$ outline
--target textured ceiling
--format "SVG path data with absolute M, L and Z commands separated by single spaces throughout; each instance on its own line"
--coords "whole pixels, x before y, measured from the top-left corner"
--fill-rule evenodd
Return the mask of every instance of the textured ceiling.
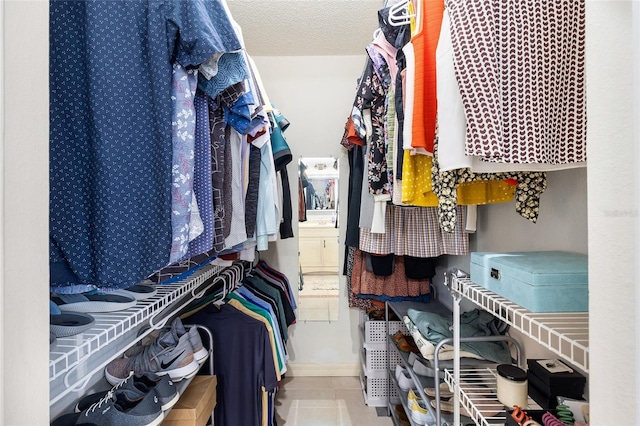
M 364 48 L 371 41 L 373 33 L 377 26 L 377 12 L 382 6 L 382 0 L 226 0 L 234 18 L 242 28 L 247 51 L 253 56 L 295 56 L 354 55 L 365 54 Z

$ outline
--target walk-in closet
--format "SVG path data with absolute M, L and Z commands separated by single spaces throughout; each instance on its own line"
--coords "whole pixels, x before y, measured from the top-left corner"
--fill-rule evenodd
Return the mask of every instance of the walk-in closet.
M 74 423 L 87 410 L 119 409 L 146 394 L 143 424 L 248 426 L 253 425 L 525 425 L 527 415 L 508 406 L 526 404 L 531 412 L 553 410 L 558 381 L 534 383 L 541 377 L 562 377 L 567 405 L 588 407 L 576 424 L 635 425 L 640 414 L 640 294 L 637 290 L 640 168 L 638 120 L 640 100 L 640 7 L 633 1 L 513 1 L 349 0 L 29 1 L 7 0 L 0 7 L 2 130 L 0 329 L 0 425 L 47 425 L 68 414 Z M 511 275 L 509 253 L 570 253 L 583 259 L 589 286 L 542 297 L 552 310 L 536 305 L 538 296 L 516 294 L 494 283 Z M 508 64 L 491 70 L 488 64 L 528 51 L 532 39 L 572 48 L 548 53 L 548 70 L 566 63 L 562 82 L 537 73 L 544 59 L 512 64 L 523 80 L 504 79 L 493 93 L 491 84 L 510 72 Z M 129 304 L 111 312 L 57 311 L 92 289 Z M 539 155 L 570 167 L 515 168 L 474 188 L 470 176 L 450 172 L 465 167 L 496 175 L 501 163 L 546 163 Z M 505 154 L 499 137 L 522 141 L 533 127 L 545 138 L 585 140 L 584 146 L 538 148 L 538 137 Z M 134 378 L 135 389 L 112 389 L 143 363 L 161 374 Z M 534 107 L 551 101 L 530 88 L 555 89 L 558 114 Z M 468 107 L 476 103 L 501 111 L 500 120 Z M 515 106 L 535 111 L 533 121 L 522 126 Z M 243 215 L 226 223 L 217 204 Z M 240 160 L 226 170 L 214 151 Z M 469 143 L 456 153 L 446 141 L 456 139 Z M 505 42 L 494 52 L 486 43 L 496 38 Z M 565 17 L 549 19 L 530 26 L 532 16 Z M 52 340 L 51 326 L 56 315 L 59 335 Z M 259 204 L 268 214 L 243 208 Z M 588 294 L 587 305 L 570 303 Z M 73 331 L 61 319 L 73 317 Z M 235 83 L 220 81 L 235 72 Z M 224 192 L 242 197 L 224 200 Z

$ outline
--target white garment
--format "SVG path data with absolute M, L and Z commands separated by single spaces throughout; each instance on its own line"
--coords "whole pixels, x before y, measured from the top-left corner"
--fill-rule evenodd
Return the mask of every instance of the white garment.
M 415 63 L 415 57 L 412 43 L 408 42 L 402 49 L 405 55 L 406 63 L 405 81 L 403 93 L 404 115 L 403 140 L 403 149 L 408 150 L 412 149 L 412 129 L 413 119 L 414 99 Z
M 371 233 L 384 234 L 386 231 L 385 226 L 386 212 L 386 208 L 387 202 L 391 200 L 390 194 L 378 194 L 373 196 L 374 198 L 374 202 L 373 219 L 371 229 Z
M 190 208 L 191 212 L 189 227 L 189 241 L 192 241 L 200 235 L 204 230 L 204 224 L 201 218 L 196 198 L 194 194 L 191 200 Z
M 244 242 L 247 238 L 246 232 L 244 200 L 245 193 L 244 188 L 244 173 L 243 166 L 244 160 L 242 154 L 243 141 L 241 136 L 235 129 L 231 128 L 229 140 L 227 142 L 231 144 L 230 153 L 231 151 L 232 177 L 231 189 L 232 193 L 232 212 L 230 234 L 225 240 L 225 247 L 228 248 Z
M 368 142 L 372 134 L 372 130 L 371 113 L 370 109 L 362 110 L 362 117 L 366 130 L 366 134 L 364 139 L 365 143 L 365 152 L 363 174 L 362 179 L 363 179 L 361 195 L 361 202 L 359 223 L 359 227 L 370 229 L 372 226 L 373 219 L 374 201 L 373 195 L 370 193 L 368 183 L 368 158 L 370 150 Z

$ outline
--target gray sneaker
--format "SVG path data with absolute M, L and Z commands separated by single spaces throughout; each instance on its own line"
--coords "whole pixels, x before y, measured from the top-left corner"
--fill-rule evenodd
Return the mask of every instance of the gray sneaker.
M 195 360 L 201 365 L 205 362 L 210 352 L 204 346 L 201 338 L 196 326 L 190 326 L 187 330 L 178 316 L 172 322 L 170 328 L 166 328 L 158 332 L 153 332 L 140 343 L 129 348 L 123 355 L 127 358 L 131 358 L 137 355 L 144 350 L 144 347 L 161 338 L 168 342 L 170 341 L 170 337 L 164 335 L 168 333 L 171 334 L 174 340 L 171 344 L 176 344 L 183 335 L 187 334 L 193 351 Z
M 196 361 L 201 365 L 207 359 L 209 352 L 204 347 L 199 333 L 196 326 L 191 325 L 187 331 L 180 318 L 178 316 L 172 323 L 171 332 L 176 340 L 180 339 L 183 335 L 187 334 L 190 343 L 191 343 Z
M 109 391 L 106 396 L 80 413 L 74 413 L 63 415 L 52 422 L 50 426 L 62 426 L 84 424 L 90 424 L 98 426 L 120 425 L 135 426 L 156 426 L 161 424 L 164 417 L 156 391 L 143 393 L 130 389 L 119 389 L 113 393 Z
M 189 341 L 188 335 L 184 335 L 176 342 L 171 333 L 165 333 L 153 343 L 144 347 L 142 351 L 133 357 L 116 359 L 107 365 L 105 369 L 105 376 L 111 384 L 115 385 L 125 380 L 131 373 L 138 374 L 151 372 L 161 375 L 169 374 L 171 380 L 175 382 L 194 376 L 199 369 L 199 365 L 194 359 L 192 346 Z

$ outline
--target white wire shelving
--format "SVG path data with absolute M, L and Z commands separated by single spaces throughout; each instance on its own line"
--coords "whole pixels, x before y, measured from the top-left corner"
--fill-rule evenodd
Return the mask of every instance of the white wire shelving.
M 556 313 L 534 313 L 508 300 L 497 295 L 489 290 L 474 283 L 467 278 L 451 277 L 451 292 L 468 300 L 491 313 L 522 333 L 537 342 L 576 367 L 588 374 L 589 370 L 588 323 L 588 312 Z
M 505 406 L 497 399 L 497 387 L 495 366 L 482 366 L 484 367 L 465 368 L 460 370 L 460 405 L 467 413 L 462 413 L 475 421 L 477 425 L 482 426 L 504 425 L 506 421 L 506 415 Z M 453 389 L 455 385 L 455 380 L 453 374 L 450 370 L 445 370 L 445 382 Z M 528 409 L 540 409 L 540 406 L 530 398 L 528 400 Z
M 85 393 L 103 377 L 101 373 L 107 364 L 122 354 L 126 349 L 142 339 L 153 331 L 162 328 L 177 313 L 193 301 L 203 296 L 208 290 L 221 281 L 225 283 L 225 292 L 242 279 L 245 267 L 240 263 L 228 268 L 210 265 L 205 266 L 184 280 L 171 284 L 156 285 L 157 294 L 149 299 L 139 301 L 131 308 L 116 312 L 91 314 L 95 319 L 94 325 L 88 330 L 80 334 L 64 338 L 58 338 L 49 355 L 50 410 L 52 418 L 68 409 L 69 404 Z M 226 290 L 227 282 L 230 288 Z

